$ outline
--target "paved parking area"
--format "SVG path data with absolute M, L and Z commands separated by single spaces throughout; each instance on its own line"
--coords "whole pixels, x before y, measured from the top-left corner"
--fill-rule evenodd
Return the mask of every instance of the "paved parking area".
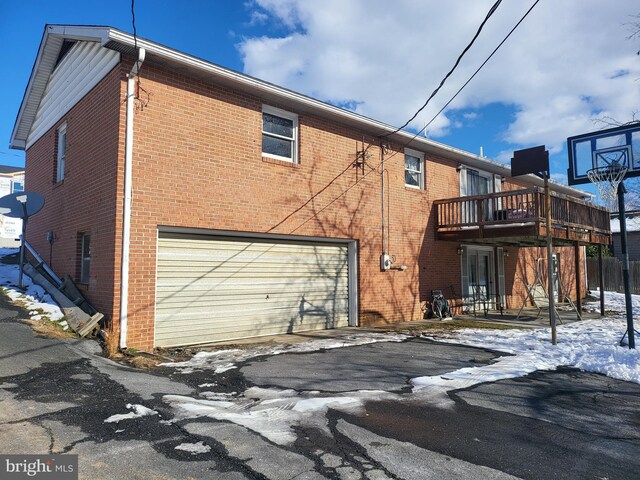
M 80 478 L 174 479 L 195 478 L 260 479 L 438 479 L 636 479 L 640 470 L 640 386 L 570 369 L 534 373 L 525 377 L 481 384 L 453 391 L 441 391 L 434 397 L 413 392 L 408 379 L 418 376 L 440 376 L 461 368 L 485 366 L 501 355 L 492 351 L 413 338 L 403 342 L 382 342 L 302 353 L 269 354 L 237 361 L 231 368 L 182 370 L 174 369 L 138 370 L 103 359 L 91 341 L 51 339 L 35 336 L 28 325 L 18 322 L 19 310 L 0 309 L 0 451 L 8 453 L 67 453 L 80 455 Z M 145 416 L 126 416 L 134 411 L 131 405 L 140 405 L 156 413 Z M 109 417 L 125 415 L 120 422 L 105 422 Z
M 586 373 L 575 369 L 562 369 L 552 372 L 536 372 L 525 377 L 482 384 L 448 393 L 453 403 L 444 405 L 415 399 L 367 402 L 365 415 L 346 415 L 331 411 L 334 421 L 341 420 L 381 437 L 409 443 L 417 447 L 523 478 L 540 479 L 557 478 L 630 479 L 639 477 L 640 463 L 640 385 L 612 379 L 602 375 Z M 439 375 L 457 369 L 489 362 L 499 354 L 483 350 L 416 339 L 398 344 L 375 344 L 319 353 L 275 356 L 248 363 L 240 369 L 243 376 L 252 384 L 296 389 L 338 391 L 381 388 L 387 391 L 402 391 L 408 377 L 419 375 Z

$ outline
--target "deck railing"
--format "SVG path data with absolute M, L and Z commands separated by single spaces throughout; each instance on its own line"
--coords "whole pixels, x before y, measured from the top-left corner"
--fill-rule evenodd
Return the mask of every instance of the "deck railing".
M 542 224 L 546 221 L 546 213 L 543 189 L 536 187 L 531 189 L 510 191 L 474 196 L 460 197 L 435 201 L 437 230 L 454 230 L 472 227 L 480 227 L 499 225 L 517 225 L 535 222 Z M 553 226 L 593 232 L 605 235 L 610 235 L 610 223 L 609 210 L 581 200 L 552 192 L 551 201 L 551 213 Z

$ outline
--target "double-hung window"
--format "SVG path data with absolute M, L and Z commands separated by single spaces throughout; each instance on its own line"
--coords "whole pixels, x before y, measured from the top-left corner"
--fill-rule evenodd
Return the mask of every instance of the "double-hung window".
M 65 171 L 66 154 L 67 144 L 67 127 L 66 123 L 58 128 L 57 133 L 57 147 L 56 158 L 55 181 L 56 183 L 60 182 L 64 179 Z
M 262 155 L 266 157 L 290 162 L 297 163 L 297 153 L 298 119 L 297 115 L 265 105 L 263 106 L 262 121 Z
M 425 182 L 424 175 L 424 153 L 409 149 L 405 149 L 405 186 L 418 189 L 424 189 Z

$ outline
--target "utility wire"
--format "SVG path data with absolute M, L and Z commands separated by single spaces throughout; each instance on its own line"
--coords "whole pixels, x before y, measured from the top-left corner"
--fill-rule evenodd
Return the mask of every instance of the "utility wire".
M 471 76 L 450 99 L 436 114 L 418 133 L 419 134 L 428 128 L 431 124 L 449 105 L 458 95 L 471 81 L 500 48 L 524 20 L 533 9 L 539 2 L 541 0 L 536 0 L 535 2 L 505 37 L 485 60 L 476 70 Z
M 538 3 L 541 0 L 536 0 L 532 6 L 527 11 L 493 51 L 474 73 L 447 103 L 422 129 L 411 137 L 408 141 L 404 143 L 403 147 L 407 146 L 420 135 L 420 133 L 426 129 L 467 85 L 502 46 L 524 20 Z M 347 193 L 360 182 L 357 182 L 351 185 L 318 211 L 305 220 L 290 232 L 293 233 L 317 216 L 342 197 Z M 379 162 L 375 169 L 370 170 L 362 176 L 362 180 L 372 172 L 377 170 L 383 162 Z M 401 148 L 385 158 L 385 162 L 389 160 L 400 152 L 403 149 Z M 399 129 L 386 135 L 390 135 L 400 130 Z M 379 173 L 384 174 L 384 172 Z
M 458 66 L 462 59 L 472 46 L 480 34 L 488 20 L 495 12 L 502 1 L 503 0 L 497 0 L 495 4 L 490 9 L 485 18 L 480 25 L 471 41 L 469 43 L 458 57 L 454 65 L 444 77 L 438 86 L 431 94 L 423 105 L 418 109 L 414 115 L 401 126 L 391 132 L 379 136 L 382 138 L 387 137 L 405 128 L 409 123 L 415 119 L 422 110 L 424 110 L 433 97 L 437 94 L 446 81 L 452 74 Z
M 514 32 L 539 2 L 541 0 L 536 0 L 533 4 L 509 32 L 492 52 L 471 76 L 454 95 L 438 112 L 430 121 L 417 132 L 407 141 L 402 145 L 405 147 L 411 144 L 445 109 L 457 96 L 471 81 L 477 74 L 501 47 Z M 400 150 L 397 150 L 389 156 L 387 160 L 398 154 Z
M 134 12 L 135 6 L 135 0 L 131 0 L 131 7 L 132 25 L 134 41 L 134 47 L 136 54 L 138 49 L 137 44 L 137 34 L 135 20 L 135 10 Z

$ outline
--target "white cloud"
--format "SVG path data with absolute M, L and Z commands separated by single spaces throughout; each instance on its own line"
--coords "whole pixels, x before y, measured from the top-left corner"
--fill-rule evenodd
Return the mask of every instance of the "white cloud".
M 352 104 L 357 112 L 396 125 L 404 123 L 428 97 L 474 34 L 494 0 L 458 2 L 396 0 L 392 8 L 384 0 L 324 0 L 321 6 L 313 0 L 255 0 L 255 11 L 289 28 L 291 33 L 283 38 L 247 38 L 239 46 L 247 73 L 336 104 Z M 449 107 L 459 109 L 477 109 L 494 102 L 515 105 L 518 113 L 504 132 L 495 135 L 515 145 L 546 144 L 551 153 L 559 151 L 568 136 L 598 129 L 594 119 L 605 114 L 625 122 L 640 105 L 640 62 L 627 25 L 640 10 L 635 0 L 604 2 L 600 0 L 565 0 L 561 2 L 540 2 L 502 48 Z M 436 113 L 484 60 L 532 4 L 528 2 L 503 2 L 459 67 L 432 103 L 410 126 L 420 128 Z M 434 138 L 460 126 L 442 114 L 430 127 L 429 134 Z
M 566 174 L 560 173 L 552 173 L 551 175 L 551 179 L 559 183 L 564 184 L 566 185 L 568 181 L 568 178 Z

